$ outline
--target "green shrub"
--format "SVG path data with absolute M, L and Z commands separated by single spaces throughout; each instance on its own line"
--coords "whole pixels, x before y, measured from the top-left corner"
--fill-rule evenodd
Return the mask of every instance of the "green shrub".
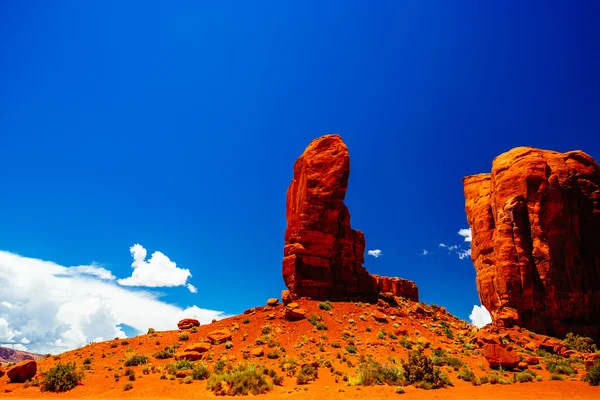
M 475 382 L 479 383 L 475 375 L 472 370 L 467 367 L 458 372 L 457 377 L 457 378 L 465 381 L 474 383 Z
M 155 332 L 156 332 L 154 328 L 149 328 L 147 334 L 155 334 Z
M 225 344 L 225 348 L 227 349 L 231 349 L 233 347 L 233 343 L 231 341 L 227 341 Z
M 525 372 L 521 372 L 515 375 L 517 381 L 522 383 L 523 382 L 531 382 L 534 380 L 534 376 L 524 371 Z
M 408 350 L 411 350 L 413 345 L 412 344 L 408 339 L 410 339 L 409 338 L 405 336 L 399 340 L 399 344 Z
M 298 373 L 296 379 L 297 384 L 307 384 L 308 382 L 316 380 L 318 377 L 318 368 L 310 364 L 304 364 Z
M 146 364 L 148 360 L 148 357 L 144 355 L 134 354 L 133 353 L 125 362 L 125 366 L 129 367 L 130 366 L 136 366 L 144 364 Z
M 230 396 L 251 394 L 256 395 L 268 392 L 272 389 L 272 385 L 267 380 L 261 370 L 252 364 L 241 365 L 232 371 L 225 373 L 211 376 L 207 384 L 208 389 L 214 392 L 218 395 L 228 395 Z
M 322 322 L 318 322 L 315 326 L 319 331 L 326 330 L 328 329 L 326 324 Z
M 351 354 L 356 354 L 357 352 L 357 351 L 356 347 L 352 345 L 349 345 L 345 347 L 346 352 L 350 353 Z
M 202 380 L 207 379 L 209 378 L 211 374 L 209 370 L 205 364 L 203 363 L 197 363 L 195 364 L 194 364 L 192 369 L 191 374 L 192 379 L 197 380 Z
M 126 391 L 131 390 L 133 388 L 133 384 L 131 382 L 127 382 L 123 384 L 123 390 Z
M 169 363 L 164 365 L 163 370 L 169 375 L 174 375 L 179 371 L 184 370 L 193 369 L 194 365 L 190 362 L 186 360 L 177 360 L 179 361 Z
M 554 381 L 555 380 L 565 380 L 565 377 L 557 374 L 553 374 L 550 376 L 550 380 Z
M 166 346 L 164 349 L 154 354 L 155 359 L 165 359 L 173 357 L 176 352 L 176 349 L 170 346 Z
M 79 384 L 83 377 L 83 372 L 77 372 L 77 367 L 75 362 L 68 362 L 63 364 L 59 362 L 56 366 L 48 370 L 42 378 L 41 387 L 41 391 L 56 392 L 65 392 L 72 389 Z
M 405 392 L 404 388 L 401 386 L 397 386 L 395 389 L 395 393 L 398 394 L 404 394 Z
M 596 345 L 594 344 L 592 339 L 588 337 L 579 336 L 572 333 L 568 333 L 563 341 L 563 342 L 567 348 L 571 350 L 575 350 L 582 353 L 593 353 L 598 350 Z
M 444 363 L 449 366 L 453 368 L 455 371 L 464 366 L 465 366 L 464 362 L 460 359 L 456 357 L 446 356 L 444 358 Z
M 356 381 L 356 385 L 367 386 L 380 385 L 384 384 L 391 385 L 405 384 L 404 374 L 402 369 L 392 366 L 383 365 L 374 361 L 368 361 L 360 364 L 358 368 L 358 375 Z
M 546 368 L 549 372 L 558 374 L 569 375 L 573 375 L 577 372 L 576 371 L 572 366 L 565 361 L 560 360 L 558 361 L 550 361 L 546 364 Z
M 489 382 L 489 378 L 487 376 L 483 376 L 479 378 L 479 383 L 480 385 L 487 384 Z
M 193 326 L 190 331 L 192 332 L 190 333 L 197 333 L 198 330 L 196 326 Z
M 217 373 L 221 373 L 224 371 L 226 364 L 226 362 L 222 360 L 218 360 L 214 365 L 214 371 Z
M 444 321 L 443 320 L 440 324 L 440 326 L 442 329 L 445 336 L 450 339 L 453 339 L 453 333 L 448 324 Z
M 409 353 L 408 361 L 402 361 L 402 364 L 407 382 L 413 384 L 422 383 L 424 384 L 418 386 L 426 389 L 429 385 L 432 388 L 437 388 L 452 384 L 449 378 L 438 368 L 434 366 L 430 358 L 417 350 Z
M 266 335 L 270 333 L 271 331 L 271 327 L 268 325 L 266 325 L 262 327 L 261 331 L 263 335 Z
M 88 357 L 87 359 L 86 357 L 83 361 L 83 365 L 90 365 L 92 363 L 92 359 Z
M 189 340 L 189 335 L 185 332 L 183 332 L 179 334 L 178 337 L 179 340 L 185 341 Z
M 282 386 L 284 378 L 283 376 L 276 375 L 272 377 L 273 379 L 273 384 L 277 385 L 278 386 Z
M 251 321 L 247 318 L 243 318 L 245 319 L 242 321 L 243 324 L 247 324 Z
M 327 301 L 319 303 L 319 309 L 327 311 L 330 311 L 332 307 L 332 306 L 329 300 L 327 300 Z
M 183 380 L 183 383 L 186 384 L 190 384 L 192 383 L 192 379 L 194 379 L 190 376 L 186 376 Z
M 592 386 L 600 386 L 600 365 L 593 365 L 588 371 L 584 377 L 583 380 L 587 382 Z

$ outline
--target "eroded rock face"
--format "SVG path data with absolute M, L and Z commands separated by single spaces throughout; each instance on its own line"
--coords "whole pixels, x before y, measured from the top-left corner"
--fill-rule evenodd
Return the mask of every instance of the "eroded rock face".
M 286 216 L 288 224 L 285 234 L 285 243 L 283 265 L 283 275 L 285 283 L 291 293 L 300 297 L 309 297 L 315 299 L 336 299 L 366 297 L 376 297 L 379 292 L 385 291 L 417 301 L 419 291 L 414 283 L 403 279 L 371 276 L 362 265 L 364 261 L 365 239 L 362 232 L 352 229 L 350 223 L 350 214 L 344 202 L 348 184 L 350 161 L 347 147 L 338 135 L 327 135 L 312 141 L 296 162 L 294 168 L 294 176 L 287 193 L 287 209 Z
M 490 311 L 496 324 L 509 326 L 517 324 L 540 333 L 563 337 L 568 331 L 600 339 L 600 167 L 590 156 L 580 151 L 563 153 L 520 147 L 498 156 L 492 163 L 492 173 L 470 176 L 463 179 L 468 221 L 472 232 L 472 258 L 475 266 L 477 286 L 482 304 Z
M 36 375 L 37 371 L 37 365 L 36 361 L 31 360 L 27 360 L 19 363 L 12 367 L 7 371 L 7 375 L 11 382 L 22 383 L 32 378 Z

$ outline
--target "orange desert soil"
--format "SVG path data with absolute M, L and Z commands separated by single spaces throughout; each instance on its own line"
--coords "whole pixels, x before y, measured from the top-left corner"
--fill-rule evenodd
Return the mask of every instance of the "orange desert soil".
M 161 372 L 143 374 L 144 365 L 133 367 L 136 377 L 131 390 L 123 391 L 123 384 L 129 381 L 123 376 L 115 382 L 114 373 L 123 375 L 125 358 L 134 353 L 148 355 L 148 364 L 158 368 L 174 361 L 173 357 L 162 361 L 151 356 L 166 347 L 181 343 L 178 352 L 193 343 L 205 342 L 210 331 L 229 328 L 232 334 L 232 349 L 226 349 L 224 344 L 213 344 L 202 361 L 212 370 L 216 361 L 223 360 L 234 365 L 240 362 L 251 362 L 273 369 L 284 378 L 282 386 L 275 385 L 271 392 L 258 396 L 265 399 L 281 398 L 310 399 L 387 398 L 428 399 L 566 399 L 600 398 L 600 387 L 593 387 L 580 380 L 586 368 L 578 368 L 578 376 L 561 381 L 550 381 L 550 375 L 541 356 L 540 367 L 533 369 L 543 381 L 502 385 L 487 384 L 476 386 L 458 379 L 454 370 L 448 366 L 439 367 L 452 379 L 454 387 L 431 390 L 418 389 L 413 386 L 404 386 L 406 394 L 396 394 L 394 386 L 349 386 L 340 375 L 347 374 L 350 379 L 354 378 L 361 356 L 388 364 L 397 363 L 408 358 L 408 351 L 399 342 L 403 338 L 430 356 L 434 349 L 443 349 L 447 354 L 462 359 L 478 377 L 489 375 L 491 371 L 481 349 L 474 345 L 477 328 L 452 316 L 441 307 L 405 301 L 397 307 L 386 307 L 354 302 L 334 302 L 330 311 L 320 310 L 318 301 L 298 300 L 299 306 L 307 311 L 306 316 L 319 315 L 327 330 L 317 330 L 308 320 L 288 321 L 284 318 L 284 306 L 280 304 L 274 307 L 258 307 L 244 314 L 197 327 L 197 332 L 186 330 L 190 340 L 182 341 L 177 338 L 182 331 L 168 331 L 128 338 L 125 344 L 119 339 L 90 344 L 82 348 L 38 361 L 38 377 L 59 362 L 75 361 L 80 368 L 84 359 L 91 358 L 91 363 L 81 384 L 69 392 L 59 394 L 43 392 L 38 387 L 8 382 L 6 375 L 0 379 L 0 399 L 46 398 L 175 399 L 217 398 L 206 386 L 206 381 L 195 380 L 190 384 L 183 384 L 181 379 L 160 379 Z M 330 361 L 338 376 L 322 365 L 318 370 L 318 380 L 299 386 L 294 378 L 282 371 L 280 363 L 285 357 L 297 359 L 299 365 L 315 361 Z M 534 353 L 520 347 L 526 343 L 543 340 L 542 336 L 517 327 L 503 330 L 513 347 L 526 357 Z M 269 325 L 273 349 L 264 344 L 264 356 L 244 358 L 244 354 L 257 347 L 256 340 L 265 335 L 262 329 Z M 440 332 L 440 324 L 443 320 L 452 332 L 452 340 Z M 282 346 L 285 350 L 278 359 L 269 359 L 267 354 Z M 344 350 L 351 340 L 357 349 L 357 354 L 347 354 Z M 377 322 L 372 314 L 386 314 L 387 322 Z M 386 332 L 383 339 L 377 336 L 382 331 Z

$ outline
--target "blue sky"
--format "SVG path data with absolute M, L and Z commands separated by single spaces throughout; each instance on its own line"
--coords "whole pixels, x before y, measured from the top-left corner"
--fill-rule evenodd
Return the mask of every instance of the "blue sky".
M 527 145 L 560 151 L 581 149 L 600 160 L 600 25 L 599 2 L 445 2 L 411 1 L 351 2 L 176 2 L 4 2 L 0 3 L 0 124 L 2 185 L 0 195 L 0 250 L 65 266 L 97 265 L 121 280 L 132 275 L 130 247 L 139 243 L 149 254 L 159 250 L 181 269 L 189 269 L 197 294 L 183 286 L 130 289 L 159 296 L 160 301 L 184 309 L 193 305 L 232 314 L 262 303 L 285 287 L 281 276 L 286 193 L 295 160 L 311 140 L 325 133 L 340 133 L 351 151 L 351 177 L 346 201 L 351 213 L 353 227 L 366 233 L 367 249 L 381 249 L 382 257 L 366 257 L 366 268 L 373 273 L 409 278 L 418 284 L 422 301 L 441 305 L 465 320 L 478 300 L 472 263 L 439 247 L 439 243 L 469 247 L 456 232 L 467 226 L 461 177 L 490 170 L 493 157 L 516 146 Z

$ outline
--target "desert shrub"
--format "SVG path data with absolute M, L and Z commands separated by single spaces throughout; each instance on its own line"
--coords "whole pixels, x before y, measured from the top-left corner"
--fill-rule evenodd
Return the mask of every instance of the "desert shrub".
M 457 370 L 465 365 L 463 361 L 457 357 L 445 356 L 443 359 L 445 364 L 451 367 L 456 371 Z
M 576 371 L 571 365 L 564 361 L 560 360 L 556 361 L 551 361 L 547 362 L 546 367 L 547 370 L 552 373 L 567 375 L 573 375 L 577 372 Z
M 403 370 L 394 366 L 389 366 L 378 363 L 374 361 L 368 361 L 360 364 L 358 368 L 358 372 L 356 382 L 357 385 L 367 386 L 387 384 L 388 385 L 396 385 L 405 383 Z
M 326 330 L 328 329 L 326 324 L 322 322 L 318 322 L 315 326 L 319 331 Z
M 534 380 L 534 376 L 525 371 L 523 372 L 518 373 L 515 375 L 516 381 L 523 383 L 521 382 L 531 382 Z
M 487 376 L 483 376 L 479 378 L 479 383 L 480 385 L 487 384 L 489 382 L 489 378 Z
M 584 377 L 583 380 L 587 382 L 592 386 L 600 386 L 600 365 L 593 365 L 588 371 Z
M 214 365 L 214 371 L 217 373 L 221 373 L 224 371 L 226 364 L 226 362 L 222 360 L 218 360 Z
M 225 348 L 227 349 L 231 349 L 233 347 L 233 343 L 231 341 L 227 341 L 225 344 Z
M 398 394 L 404 394 L 405 392 L 404 388 L 401 386 L 397 386 L 395 389 L 395 393 Z
M 123 390 L 126 391 L 131 390 L 133 388 L 133 384 L 131 382 L 127 382 L 123 384 Z
M 177 360 L 179 361 L 169 363 L 164 365 L 163 370 L 169 375 L 174 375 L 179 371 L 184 370 L 193 369 L 194 365 L 190 362 L 186 360 Z
M 83 361 L 83 365 L 91 365 L 92 361 L 92 359 L 88 357 L 87 359 L 86 357 Z
M 413 345 L 412 344 L 409 340 L 409 338 L 405 336 L 399 340 L 399 344 L 408 350 L 411 350 Z
M 319 309 L 327 311 L 330 311 L 332 307 L 332 306 L 329 300 L 327 300 L 327 301 L 319 303 Z
M 190 384 L 192 383 L 192 379 L 194 379 L 190 376 L 186 376 L 183 380 L 182 382 L 185 384 Z
M 276 375 L 272 377 L 273 379 L 273 384 L 277 385 L 278 386 L 282 386 L 284 378 L 283 376 Z
M 551 374 L 550 379 L 550 380 L 554 381 L 555 380 L 565 380 L 565 377 L 557 374 Z
M 122 340 L 121 343 L 122 347 L 123 346 L 129 345 L 129 341 L 127 340 Z
M 247 318 L 243 318 L 245 319 L 242 321 L 243 324 L 247 324 L 251 321 Z
M 275 359 L 279 358 L 280 355 L 278 350 L 274 350 L 276 351 L 270 352 L 267 354 L 267 358 L 271 359 Z
M 179 334 L 178 337 L 179 340 L 185 341 L 189 340 L 189 335 L 185 332 L 183 332 Z
M 42 378 L 41 387 L 41 391 L 56 392 L 65 392 L 72 389 L 79 384 L 79 383 L 83 378 L 83 373 L 77 371 L 77 367 L 75 362 L 68 362 L 63 364 L 59 362 L 56 366 L 48 370 Z
M 423 385 L 417 385 L 418 387 L 427 388 L 430 384 L 432 388 L 443 387 L 447 385 L 452 385 L 452 383 L 448 377 L 439 368 L 435 367 L 429 357 L 417 351 L 414 351 L 409 353 L 408 361 L 402 361 L 402 364 L 407 382 L 412 384 L 423 383 Z
M 386 334 L 383 330 L 380 330 L 377 335 L 377 338 L 382 340 L 383 339 L 385 338 Z
M 267 325 L 266 325 L 262 327 L 261 331 L 263 335 L 266 335 L 270 333 L 271 331 L 271 326 Z
M 353 345 L 349 345 L 345 347 L 346 352 L 350 353 L 351 354 L 356 354 L 357 350 L 355 346 Z
M 342 345 L 338 342 L 332 342 L 331 345 L 331 347 L 336 348 L 340 348 L 341 346 Z
M 154 328 L 149 328 L 147 334 L 155 334 L 155 332 L 156 332 Z
M 444 321 L 443 320 L 440 324 L 440 326 L 445 336 L 450 339 L 453 339 L 453 333 L 448 324 Z
M 207 367 L 204 363 L 196 363 L 195 365 L 194 363 L 190 376 L 195 380 L 202 380 L 207 379 L 209 378 L 211 374 Z
M 297 375 L 296 380 L 297 384 L 307 384 L 308 382 L 316 380 L 318 377 L 318 368 L 310 364 L 304 364 L 301 368 Z
M 251 394 L 256 395 L 268 392 L 272 389 L 272 385 L 267 380 L 261 370 L 252 364 L 239 366 L 231 372 L 221 374 L 213 375 L 209 378 L 207 385 L 208 389 L 214 392 L 218 395 L 228 395 L 230 396 Z
M 132 366 L 136 366 L 144 364 L 146 364 L 149 358 L 145 355 L 133 354 L 127 358 L 125 362 L 125 366 L 129 367 Z
M 472 370 L 467 367 L 461 370 L 456 374 L 457 378 L 468 382 L 478 382 L 476 377 Z
M 592 353 L 598 351 L 596 344 L 594 344 L 592 339 L 588 337 L 579 336 L 572 333 L 568 333 L 563 341 L 563 342 L 567 348 L 571 350 L 575 350 L 582 353 Z
M 173 357 L 176 352 L 176 349 L 172 347 L 168 346 L 167 345 L 164 349 L 154 354 L 155 359 L 165 359 Z
M 190 331 L 192 333 L 197 333 L 198 330 L 196 326 L 193 326 Z

